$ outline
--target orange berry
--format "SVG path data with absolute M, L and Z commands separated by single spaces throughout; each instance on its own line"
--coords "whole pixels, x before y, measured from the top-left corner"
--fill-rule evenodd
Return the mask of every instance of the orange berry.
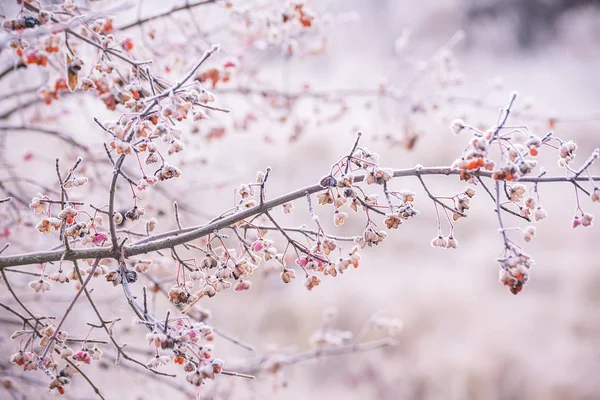
M 185 358 L 181 356 L 178 356 L 174 358 L 173 361 L 176 364 L 182 365 L 185 361 Z
M 477 169 L 483 165 L 484 165 L 483 159 L 479 158 L 476 158 L 469 161 L 466 166 L 466 169 L 471 170 Z
M 105 33 L 108 33 L 112 31 L 114 27 L 113 26 L 112 21 L 108 21 L 105 25 L 104 23 L 103 29 Z
M 27 64 L 33 64 L 37 62 L 37 57 L 35 51 L 32 51 L 27 54 L 26 61 Z
M 59 78 L 55 83 L 55 91 L 57 91 L 63 89 L 67 89 L 68 87 L 65 79 L 63 78 Z
M 125 51 L 130 51 L 135 47 L 131 38 L 126 38 L 121 43 L 121 45 Z

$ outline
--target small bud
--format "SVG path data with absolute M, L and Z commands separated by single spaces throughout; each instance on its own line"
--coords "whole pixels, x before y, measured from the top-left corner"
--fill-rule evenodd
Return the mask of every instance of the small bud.
M 530 242 L 535 236 L 536 232 L 536 228 L 533 226 L 529 226 L 523 231 L 524 239 L 526 242 Z
M 284 283 L 290 283 L 291 279 L 295 278 L 295 270 L 291 269 L 285 269 L 281 272 L 280 276 Z
M 591 226 L 593 222 L 594 218 L 594 216 L 588 213 L 584 213 L 581 218 L 581 225 L 585 227 Z
M 451 122 L 450 127 L 450 128 L 454 135 L 458 135 L 465 127 L 465 124 L 463 120 L 461 119 L 455 119 Z
M 321 280 L 315 275 L 310 275 L 306 280 L 304 286 L 310 291 L 321 283 Z
M 592 202 L 599 202 L 600 204 L 600 188 L 596 187 L 595 187 L 590 195 Z
M 447 247 L 447 240 L 442 236 L 437 236 L 439 237 L 434 238 L 431 243 L 432 247 L 438 247 L 443 248 Z
M 113 220 L 115 224 L 120 225 L 123 221 L 123 216 L 121 213 L 117 212 L 116 211 L 113 215 Z
M 447 248 L 457 249 L 459 247 L 458 242 L 452 235 L 450 235 L 447 240 L 446 247 Z

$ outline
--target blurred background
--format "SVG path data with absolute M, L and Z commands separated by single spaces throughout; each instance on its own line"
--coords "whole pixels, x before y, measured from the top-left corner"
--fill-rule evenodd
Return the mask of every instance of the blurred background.
M 326 53 L 292 58 L 273 50 L 253 50 L 240 62 L 248 73 L 227 87 L 214 89 L 218 106 L 232 109 L 230 115 L 220 115 L 199 130 L 188 129 L 187 149 L 177 163 L 184 172 L 182 179 L 165 183 L 167 193 L 145 192 L 144 203 L 152 215 L 170 212 L 170 202 L 176 197 L 182 206 L 182 221 L 189 226 L 203 222 L 232 205 L 233 189 L 241 183 L 254 181 L 257 171 L 272 167 L 267 196 L 273 197 L 315 182 L 352 146 L 357 129 L 363 131 L 363 145 L 380 154 L 382 166 L 397 168 L 449 165 L 460 155 L 469 138 L 452 134 L 448 126 L 454 117 L 484 128 L 495 125 L 499 110 L 515 90 L 519 92 L 511 125 L 527 124 L 540 137 L 551 129 L 562 138 L 578 142 L 578 162 L 583 162 L 600 143 L 600 0 L 423 0 L 419 1 L 345 0 L 307 3 L 317 15 L 331 14 Z M 308 292 L 299 281 L 284 286 L 277 274 L 254 273 L 252 291 L 222 293 L 199 304 L 212 311 L 215 326 L 256 346 L 259 355 L 275 347 L 308 350 L 310 335 L 321 326 L 323 310 L 337 308 L 335 327 L 357 332 L 374 313 L 402 319 L 403 327 L 395 347 L 307 362 L 287 368 L 283 377 L 262 376 L 254 382 L 224 376 L 204 395 L 236 399 L 445 399 L 600 399 L 600 269 L 599 227 L 571 229 L 576 204 L 572 186 L 553 182 L 540 187 L 541 202 L 550 216 L 537 225 L 537 237 L 524 248 L 535 260 L 529 284 L 515 297 L 499 283 L 496 259 L 503 247 L 491 201 L 479 187 L 467 219 L 459 220 L 454 233 L 461 246 L 455 250 L 432 248 L 429 241 L 437 235 L 434 207 L 415 178 L 392 179 L 391 188 L 414 190 L 420 215 L 391 233 L 381 247 L 363 251 L 360 267 L 336 278 L 326 277 L 318 288 Z M 107 356 L 104 370 L 92 370 L 91 375 L 105 381 L 107 399 L 186 398 L 182 393 L 150 376 L 115 369 Z M 62 153 L 68 158 L 73 152 L 50 138 L 35 136 L 36 144 L 8 135 L 5 140 L 11 151 L 6 162 L 39 179 L 55 179 L 47 161 Z M 280 116 L 288 111 L 268 109 L 257 97 L 236 95 L 237 86 L 296 92 L 308 86 L 318 92 L 352 91 L 353 97 L 301 98 L 286 119 Z M 82 104 L 68 103 L 56 123 L 92 143 L 107 140 L 89 117 L 116 118 L 88 99 Z M 204 7 L 194 13 L 202 29 L 216 33 L 198 39 L 197 46 L 206 49 L 206 40 L 223 44 L 218 63 L 232 56 L 226 45 L 234 42 L 219 8 Z M 131 314 L 119 290 L 100 282 L 91 282 L 107 314 Z M 343 227 L 333 228 L 330 208 L 315 207 L 331 234 L 356 235 L 365 225 L 360 218 L 350 218 Z M 256 355 L 218 338 L 214 354 L 234 365 Z M 430 177 L 426 183 L 436 195 L 452 195 L 465 189 L 454 177 Z M 299 201 L 291 215 L 275 212 L 285 226 L 311 225 L 305 202 Z M 124 321 L 119 336 L 133 347 L 144 348 L 144 328 Z M 49 298 L 57 304 L 71 299 L 72 288 L 58 288 L 43 297 L 31 294 L 28 300 L 34 303 Z M 539 160 L 553 175 L 561 174 L 554 151 L 544 151 Z M 15 350 L 7 336 L 15 327 L 3 323 L 0 343 L 3 359 Z M 407 101 L 359 94 L 377 92 L 381 86 L 407 96 Z M 145 1 L 141 15 L 152 15 L 169 7 L 160 2 Z M 599 206 L 582 197 L 583 210 L 598 215 Z M 103 193 L 80 193 L 95 204 L 103 203 Z M 226 125 L 227 133 L 215 140 L 209 128 Z M 158 296 L 154 304 L 159 315 L 170 305 Z M 35 238 L 14 252 L 48 243 Z M 442 58 L 452 64 L 450 76 L 438 67 Z M 521 220 L 506 216 L 506 225 L 525 227 Z M 259 7 L 265 2 L 239 1 L 236 6 Z M 65 327 L 69 332 L 82 329 L 74 318 Z M 132 13 L 119 13 L 115 21 L 135 20 Z M 23 156 L 32 151 L 36 158 L 24 167 Z M 173 222 L 167 217 L 159 229 L 172 229 Z M 156 28 L 177 35 L 172 24 Z M 85 303 L 80 305 L 81 319 L 89 316 Z M 246 127 L 249 112 L 258 117 Z M 12 81 L 10 91 L 24 82 Z M 41 311 L 50 306 L 37 303 Z M 78 382 L 82 394 L 88 389 Z

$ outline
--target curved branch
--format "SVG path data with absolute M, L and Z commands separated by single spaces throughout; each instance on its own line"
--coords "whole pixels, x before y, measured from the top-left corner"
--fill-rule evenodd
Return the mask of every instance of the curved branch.
M 283 367 L 289 366 L 313 359 L 362 352 L 371 351 L 380 348 L 397 345 L 397 341 L 391 338 L 383 338 L 385 339 L 374 340 L 366 342 L 354 344 L 350 344 L 337 347 L 317 349 L 291 355 L 278 357 L 277 360 Z M 264 368 L 264 363 L 265 359 L 264 357 L 248 365 L 244 366 L 242 365 L 233 367 L 238 371 L 255 375 L 259 375 Z
M 57 137 L 59 139 L 66 142 L 73 146 L 81 149 L 87 152 L 89 152 L 88 148 L 71 137 L 59 131 L 40 126 L 28 125 L 12 125 L 14 126 L 6 125 L 0 125 L 0 131 L 26 131 L 37 132 Z
M 127 246 L 123 246 L 123 253 L 126 258 L 133 256 L 171 248 L 203 237 L 253 216 L 261 214 L 273 208 L 294 200 L 305 197 L 306 193 L 312 194 L 326 189 L 318 183 L 294 191 L 245 210 L 238 212 L 205 225 L 167 232 L 151 236 Z M 36 252 L 0 257 L 0 269 L 11 266 L 24 265 L 57 261 L 64 255 L 64 260 L 70 260 L 100 258 L 110 258 L 119 259 L 121 253 L 116 249 L 103 247 L 75 250 L 65 252 L 61 250 Z M 424 167 L 418 166 L 414 168 L 394 170 L 394 177 L 407 177 L 421 175 L 459 175 L 463 170 L 446 167 Z M 600 181 L 600 176 L 584 177 L 544 177 L 522 177 L 518 182 L 543 183 L 557 182 L 596 181 Z M 492 178 L 492 171 L 471 171 L 471 175 L 484 178 Z M 366 178 L 363 174 L 354 178 L 355 183 L 361 182 Z

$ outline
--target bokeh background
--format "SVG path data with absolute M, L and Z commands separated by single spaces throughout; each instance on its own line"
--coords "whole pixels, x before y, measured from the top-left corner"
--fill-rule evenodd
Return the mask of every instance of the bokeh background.
M 282 123 L 260 102 L 215 89 L 219 105 L 233 110 L 212 124 L 228 124 L 227 135 L 212 141 L 202 132 L 188 137 L 188 149 L 178 163 L 185 173 L 181 180 L 167 183 L 167 193 L 145 193 L 149 211 L 170 213 L 169 205 L 175 196 L 182 206 L 183 225 L 200 224 L 230 206 L 236 185 L 254 180 L 256 171 L 272 166 L 267 196 L 275 196 L 315 182 L 351 147 L 357 130 L 363 131 L 363 145 L 380 154 L 382 165 L 397 168 L 448 165 L 459 156 L 469 138 L 452 135 L 447 124 L 457 116 L 476 126 L 491 127 L 514 89 L 519 92 L 513 124 L 526 124 L 540 136 L 553 129 L 559 137 L 577 141 L 579 163 L 600 145 L 600 23 L 600 1 L 564 0 L 471 0 L 371 1 L 315 1 L 310 6 L 318 13 L 328 12 L 338 17 L 331 30 L 326 54 L 289 59 L 275 52 L 256 52 L 243 61 L 257 70 L 249 85 L 295 91 L 307 83 L 315 90 L 359 89 L 372 90 L 382 85 L 409 93 L 411 101 L 404 103 L 360 95 L 347 100 L 348 111 L 336 122 L 327 122 L 327 115 L 335 115 L 336 106 L 317 99 L 303 99 L 288 122 Z M 554 183 L 540 186 L 541 200 L 550 217 L 537 225 L 538 235 L 525 249 L 536 260 L 529 283 L 520 295 L 514 296 L 498 283 L 496 258 L 503 248 L 491 200 L 479 189 L 468 218 L 458 222 L 455 233 L 461 247 L 455 250 L 432 249 L 429 241 L 437 235 L 434 208 L 415 178 L 393 179 L 392 189 L 413 189 L 420 215 L 390 234 L 381 247 L 363 251 L 360 268 L 327 280 L 309 293 L 299 281 L 283 286 L 277 274 L 255 273 L 251 291 L 222 293 L 199 304 L 211 310 L 213 325 L 256 346 L 259 355 L 274 347 L 307 350 L 310 336 L 321 324 L 324 309 L 337 308 L 336 327 L 357 332 L 374 313 L 400 318 L 404 324 L 395 347 L 307 362 L 286 369 L 284 379 L 263 375 L 254 383 L 230 377 L 218 378 L 217 389 L 206 390 L 206 399 L 218 392 L 231 399 L 329 399 L 600 399 L 600 268 L 599 227 L 571 229 L 575 206 L 573 187 Z M 104 368 L 90 369 L 110 399 L 186 398 L 179 390 L 150 376 L 113 366 L 108 348 Z M 56 155 L 73 156 L 72 150 L 50 138 L 31 136 L 26 141 L 8 134 L 5 145 L 12 150 L 5 161 L 32 178 L 53 180 L 51 161 Z M 53 122 L 93 144 L 107 140 L 89 117 L 112 118 L 93 101 L 63 104 L 68 113 Z M 464 84 L 440 88 L 433 68 L 414 74 L 461 30 L 465 38 L 453 47 L 453 59 Z M 61 287 L 43 296 L 25 295 L 35 309 L 59 315 L 74 289 Z M 131 315 L 120 291 L 100 282 L 91 282 L 107 314 Z M 217 338 L 215 354 L 235 365 L 255 355 Z M 144 329 L 124 318 L 118 335 L 132 347 L 144 349 Z M 456 178 L 432 177 L 426 181 L 436 195 L 453 195 L 465 187 Z M 288 227 L 311 223 L 304 201 L 299 201 L 292 215 L 276 214 Z M 85 332 L 81 321 L 94 318 L 82 303 L 65 328 L 70 332 Z M 8 336 L 15 326 L 2 322 L 0 351 L 4 360 L 15 350 Z M 208 40 L 223 42 L 223 60 L 227 57 L 227 22 L 222 20 Z M 353 235 L 361 231 L 364 221 L 356 217 L 331 233 Z M 553 151 L 546 151 L 540 158 L 551 174 L 560 174 Z M 204 8 L 193 15 L 210 26 L 220 12 Z M 259 119 L 246 130 L 232 128 L 251 111 Z M 14 243 L 14 253 L 48 243 L 34 238 L 26 243 Z M 167 7 L 164 3 L 146 1 L 142 13 L 151 15 Z M 77 383 L 78 391 L 66 395 L 72 398 L 93 398 L 83 383 Z M 101 205 L 105 195 L 98 189 L 80 195 Z M 583 197 L 584 210 L 598 215 L 598 205 Z M 330 227 L 331 210 L 317 207 L 316 211 Z M 154 305 L 159 315 L 170 306 L 158 296 Z M 403 144 L 407 134 L 418 135 L 412 150 Z M 25 166 L 22 156 L 33 151 L 35 160 Z M 507 225 L 524 227 L 520 220 L 505 217 Z M 14 375 L 4 361 L 0 375 Z M 161 221 L 161 230 L 173 227 L 169 218 Z M 15 277 L 15 285 L 25 287 L 28 279 Z M 14 90 L 25 83 L 20 80 L 4 90 Z M 304 130 L 291 140 L 299 121 Z M 132 19 L 131 13 L 117 16 L 123 21 Z M 426 112 L 415 112 L 414 105 L 422 105 Z M 205 38 L 198 38 L 197 46 L 205 46 Z M 9 299 L 3 285 L 0 298 Z

